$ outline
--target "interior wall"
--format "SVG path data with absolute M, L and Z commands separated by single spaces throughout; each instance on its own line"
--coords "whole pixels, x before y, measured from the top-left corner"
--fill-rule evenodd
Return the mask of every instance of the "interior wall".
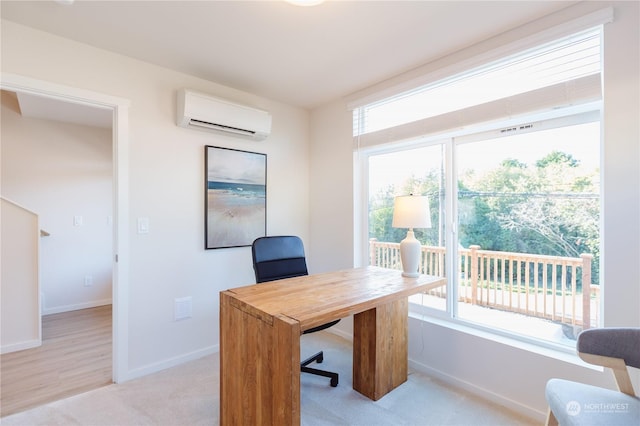
M 39 346 L 41 342 L 40 306 L 38 294 L 39 285 L 38 278 L 39 229 L 38 216 L 33 212 L 2 197 L 0 212 L 1 237 L 0 246 L 0 270 L 1 274 L 0 295 L 0 353 L 8 353 Z
M 99 49 L 2 20 L 2 72 L 15 74 L 130 100 L 129 117 L 128 187 L 129 195 L 129 265 L 128 288 L 123 290 L 127 299 L 127 332 L 128 354 L 122 375 L 124 380 L 146 374 L 217 350 L 219 339 L 219 291 L 254 283 L 250 247 L 204 250 L 204 145 L 211 145 L 267 154 L 267 234 L 287 233 L 300 235 L 309 246 L 308 112 L 304 110 Z M 188 88 L 269 111 L 273 118 L 272 134 L 264 141 L 258 142 L 184 128 L 176 127 L 176 92 L 183 88 Z M 192 318 L 174 322 L 174 300 L 191 295 L 193 301 Z M 136 224 L 139 217 L 149 218 L 149 233 L 137 234 Z
M 111 304 L 112 258 L 112 163 L 111 130 L 101 128 L 23 117 L 11 94 L 2 92 L 2 194 L 39 214 L 41 228 L 50 234 L 40 240 L 40 291 L 42 298 L 42 315 Z M 74 223 L 75 216 L 81 216 L 81 223 Z M 2 282 L 6 286 L 12 283 Z
M 310 132 L 317 143 L 310 144 L 310 153 L 311 196 L 310 203 L 311 244 L 308 257 L 309 269 L 311 274 L 353 267 L 354 262 L 353 235 L 354 206 L 353 201 L 352 141 L 350 136 L 346 141 L 344 135 L 350 135 L 353 127 L 351 113 L 339 102 L 314 112 L 314 118 L 311 123 Z
M 623 2 L 584 2 L 451 55 L 425 67 L 431 70 L 457 62 L 605 7 L 614 6 L 615 21 L 604 26 L 604 38 L 603 193 L 603 240 L 604 326 L 640 326 L 640 284 L 637 261 L 640 257 L 640 141 L 639 121 L 640 112 L 639 87 L 640 65 L 639 3 Z M 411 364 L 455 385 L 542 420 L 546 409 L 544 389 L 547 379 L 561 377 L 614 388 L 610 372 L 587 367 L 573 356 L 559 358 L 556 352 L 535 350 L 504 339 L 493 339 L 467 328 L 427 317 L 411 318 L 409 323 Z M 352 117 L 342 99 L 312 111 L 312 188 L 323 187 L 327 169 L 345 179 L 328 191 L 313 191 L 311 203 L 315 206 L 325 206 L 350 196 L 357 184 L 353 180 L 352 146 L 353 142 L 351 127 L 342 125 Z M 338 226 L 329 226 L 336 218 L 314 218 L 312 225 L 325 224 L 312 240 L 312 248 L 324 252 L 323 269 L 343 267 L 346 254 L 338 247 L 351 247 L 354 233 L 360 236 L 359 221 L 350 225 L 345 220 Z M 345 336 L 351 333 L 351 321 L 342 321 L 337 327 Z M 334 252 L 323 249 L 331 245 L 339 248 Z M 333 154 L 322 156 L 320 151 Z
M 314 111 L 311 138 L 314 146 L 309 152 L 308 115 L 306 111 L 30 29 L 7 21 L 2 22 L 2 71 L 131 99 L 130 116 L 129 190 L 130 224 L 135 224 L 138 217 L 150 218 L 150 234 L 137 234 L 131 225 L 128 302 L 129 377 L 135 377 L 218 348 L 218 291 L 253 282 L 249 248 L 203 251 L 203 151 L 206 144 L 267 153 L 268 170 L 267 209 L 268 233 L 295 233 L 301 235 L 316 259 L 322 253 L 322 262 L 312 266 L 319 271 L 340 268 L 353 261 L 353 171 L 350 114 L 341 100 Z M 461 383 L 469 383 L 503 400 L 541 413 L 544 409 L 542 382 L 549 376 L 581 377 L 586 369 L 535 354 L 525 356 L 526 368 L 518 362 L 504 362 L 515 352 L 484 339 L 478 362 L 483 373 L 469 373 L 468 361 L 477 346 L 478 338 L 440 324 L 410 324 L 413 363 L 438 367 L 441 374 Z M 637 122 L 634 129 L 626 120 L 612 123 L 612 116 L 638 116 L 637 99 L 618 97 L 609 104 L 604 126 L 621 125 L 605 151 L 605 178 L 618 189 L 619 196 L 605 200 L 606 270 L 607 285 L 627 287 L 606 295 L 607 312 L 616 311 L 616 322 L 638 325 L 639 285 L 628 278 L 638 276 L 638 270 L 621 261 L 640 258 L 637 227 L 639 199 L 637 188 L 639 164 Z M 274 116 L 273 134 L 264 142 L 251 142 L 175 127 L 175 92 L 184 86 L 269 110 Z M 607 77 L 611 91 L 617 86 L 622 93 L 628 85 L 637 88 L 637 3 L 585 2 L 561 16 L 615 4 L 617 20 L 607 28 L 613 49 L 622 49 L 607 60 L 612 70 L 627 70 L 624 81 L 616 82 L 616 71 Z M 193 319 L 173 322 L 173 298 L 193 296 Z M 424 338 L 434 350 L 420 355 L 413 348 Z M 623 284 L 607 280 L 616 268 L 627 277 Z M 626 154 L 627 158 L 616 173 L 612 161 Z M 512 382 L 521 384 L 515 390 L 501 378 L 514 373 Z M 624 239 L 618 223 L 631 223 Z M 614 223 L 606 214 L 613 209 L 619 212 Z M 506 42 L 514 35 L 504 34 L 499 40 Z M 626 55 L 636 60 L 621 61 Z M 310 213 L 309 206 L 319 209 Z

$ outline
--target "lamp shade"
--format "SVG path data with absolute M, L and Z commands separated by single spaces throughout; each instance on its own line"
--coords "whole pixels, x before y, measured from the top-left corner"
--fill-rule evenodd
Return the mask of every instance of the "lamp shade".
M 416 196 L 410 195 L 408 196 L 401 196 L 395 197 L 393 214 L 392 227 L 399 228 L 431 228 L 431 222 L 429 208 L 428 197 L 424 196 Z

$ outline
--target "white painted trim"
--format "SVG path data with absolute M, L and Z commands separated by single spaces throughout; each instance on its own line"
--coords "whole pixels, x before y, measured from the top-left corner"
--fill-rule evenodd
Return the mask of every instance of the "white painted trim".
M 42 327 L 42 310 L 43 308 L 41 280 L 41 270 L 40 266 L 42 257 L 41 256 L 41 241 L 42 237 L 41 234 L 42 230 L 39 215 L 36 215 L 37 229 L 37 246 L 36 250 L 37 261 L 36 265 L 37 265 L 36 277 L 37 283 L 36 291 L 37 297 L 37 310 L 39 319 L 38 324 L 38 339 L 41 345 L 43 340 Z
M 490 401 L 537 421 L 544 422 L 546 416 L 546 412 L 542 412 L 513 400 L 504 397 L 487 389 L 477 386 L 469 382 L 461 380 L 455 377 L 421 363 L 409 359 L 409 367 L 415 370 L 437 379 L 456 389 L 461 389 L 475 395 L 484 400 Z
M 179 356 L 171 358 L 129 371 L 126 378 L 123 380 L 129 380 L 141 377 L 180 365 L 216 353 L 220 351 L 219 345 L 214 345 Z
M 82 105 L 111 109 L 113 113 L 113 177 L 114 203 L 113 272 L 112 289 L 113 311 L 112 341 L 113 345 L 112 377 L 115 383 L 122 382 L 128 368 L 128 276 L 129 238 L 128 213 L 129 209 L 128 196 L 128 164 L 129 142 L 128 114 L 129 100 L 88 90 L 71 87 L 10 73 L 1 73 L 0 88 L 14 92 L 27 93 Z M 117 255 L 118 261 L 114 261 Z
M 3 196 L 0 196 L 0 199 L 13 205 L 18 208 L 27 212 L 35 216 L 37 216 L 39 215 L 35 212 L 25 207 L 18 203 L 7 198 Z
M 32 340 L 11 344 L 5 345 L 0 348 L 0 354 L 4 354 L 33 348 L 41 346 L 42 342 L 40 338 Z
M 48 82 L 10 73 L 2 73 L 0 81 L 0 85 L 4 89 L 12 91 L 31 94 L 88 106 L 112 109 L 119 106 L 130 106 L 129 100 L 108 95 L 88 90 L 71 87 Z
M 456 389 L 461 389 L 476 395 L 484 400 L 488 400 L 495 403 L 508 408 L 523 415 L 540 421 L 544 421 L 546 413 L 538 411 L 531 407 L 521 404 L 516 401 L 509 399 L 468 382 L 464 381 L 421 363 L 409 358 L 408 361 L 409 367 L 415 370 L 437 379 Z M 340 329 L 335 326 L 325 331 L 341 337 L 353 343 L 353 338 L 352 334 Z M 415 319 L 424 320 L 415 316 L 410 313 L 410 317 Z M 577 364 L 588 366 L 585 362 L 576 362 Z M 441 321 L 436 324 L 442 325 Z M 474 334 L 474 329 L 471 334 Z M 575 358 L 579 360 L 577 356 Z
M 113 136 L 114 180 L 113 194 L 114 206 L 114 220 L 113 241 L 114 250 L 113 255 L 113 290 L 112 294 L 113 306 L 113 364 L 112 369 L 114 382 L 119 383 L 126 380 L 128 373 L 129 347 L 128 349 L 129 333 L 128 325 L 129 320 L 129 226 L 129 113 L 128 103 L 119 105 L 114 108 Z
M 510 347 L 585 368 L 596 371 L 603 371 L 602 367 L 587 363 L 580 358 L 577 354 L 575 348 L 553 343 L 531 340 L 528 341 L 515 335 L 511 335 L 492 329 L 484 329 L 470 322 L 466 323 L 453 318 L 444 317 L 436 317 L 426 313 L 428 310 L 409 302 L 409 319 L 419 321 L 481 338 L 502 345 Z
M 48 315 L 78 310 L 91 308 L 113 304 L 111 299 L 105 299 L 76 304 L 66 305 L 49 308 L 42 308 L 42 315 Z
M 349 342 L 353 342 L 353 335 L 339 328 L 333 327 L 331 328 L 326 330 L 327 332 L 332 333 L 345 339 L 349 341 Z

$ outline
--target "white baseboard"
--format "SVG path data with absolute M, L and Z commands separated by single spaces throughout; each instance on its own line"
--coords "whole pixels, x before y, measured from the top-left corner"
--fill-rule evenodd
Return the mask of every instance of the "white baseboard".
M 196 351 L 165 360 L 142 367 L 141 367 L 128 371 L 121 382 L 123 382 L 151 374 L 191 361 L 198 359 L 211 354 L 219 352 L 219 345 L 213 345 Z
M 409 359 L 409 366 L 414 369 L 437 379 L 455 388 L 461 389 L 477 396 L 483 399 L 490 401 L 507 408 L 522 415 L 543 423 L 546 418 L 546 414 L 519 402 L 515 401 L 473 384 L 442 372 L 426 365 Z
M 341 337 L 351 342 L 353 341 L 353 337 L 352 333 L 346 332 L 337 327 L 333 327 L 326 330 L 327 332 L 332 333 Z
M 409 366 L 414 369 L 437 379 L 454 388 L 461 389 L 471 393 L 483 399 L 490 401 L 507 408 L 522 415 L 544 423 L 547 414 L 533 408 L 495 393 L 432 368 L 424 364 L 409 359 Z M 325 331 L 338 335 L 349 341 L 353 341 L 353 337 L 351 333 L 343 331 L 338 327 L 333 327 Z
M 37 339 L 16 343 L 4 345 L 0 347 L 0 354 L 4 354 L 32 348 L 41 346 L 42 341 L 38 339 Z
M 78 304 L 66 305 L 42 309 L 42 315 L 47 315 L 78 310 L 90 308 L 112 304 L 112 299 L 103 299 L 105 300 L 100 300 L 81 303 Z

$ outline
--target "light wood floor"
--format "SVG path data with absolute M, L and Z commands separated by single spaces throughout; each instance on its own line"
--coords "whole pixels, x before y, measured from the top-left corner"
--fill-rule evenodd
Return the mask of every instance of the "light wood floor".
M 112 306 L 108 305 L 99 307 L 43 316 L 42 329 L 43 343 L 41 347 L 0 355 L 0 415 L 5 416 L 43 404 L 101 387 L 112 383 Z

